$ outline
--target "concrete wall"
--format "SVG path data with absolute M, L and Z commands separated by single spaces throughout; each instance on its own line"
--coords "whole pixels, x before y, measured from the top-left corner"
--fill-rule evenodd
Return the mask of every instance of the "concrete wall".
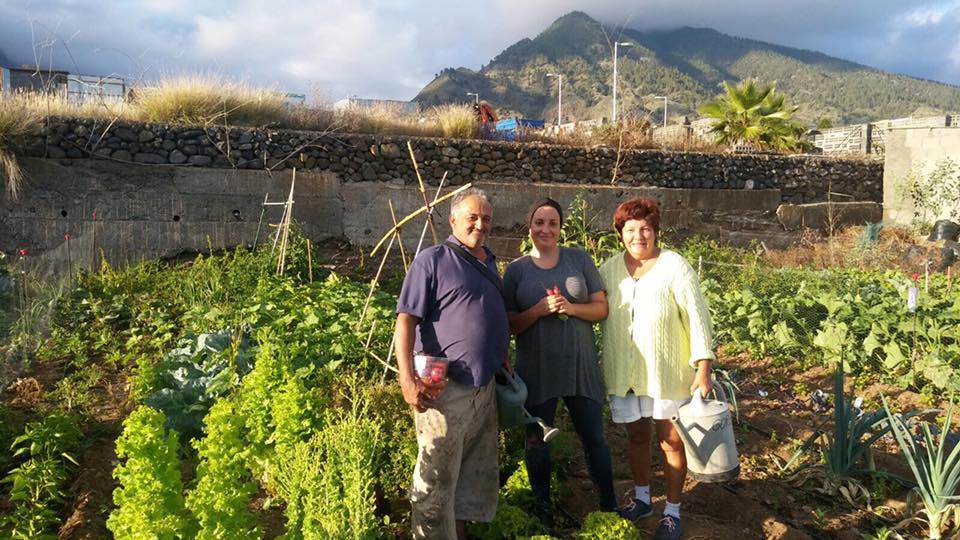
M 912 201 L 902 193 L 900 187 L 911 171 L 918 171 L 922 174 L 928 174 L 943 158 L 949 158 L 960 166 L 960 127 L 905 127 L 888 129 L 886 133 L 886 149 L 883 182 L 883 219 L 902 224 L 910 224 L 913 219 L 914 209 Z
M 294 166 L 298 172 L 294 215 L 312 239 L 344 238 L 357 245 L 372 246 L 392 225 L 387 202 L 392 201 L 400 218 L 422 205 L 406 146 L 407 138 L 132 123 L 109 124 L 100 120 L 52 119 L 42 133 L 19 142 L 18 154 L 27 177 L 20 200 L 0 199 L 0 250 L 10 255 L 23 247 L 31 250 L 31 263 L 49 273 L 60 273 L 68 265 L 89 267 L 98 265 L 102 253 L 110 263 L 120 263 L 253 243 L 265 193 L 272 202 L 286 199 Z M 653 196 L 662 202 L 664 226 L 682 234 L 699 233 L 747 241 L 784 230 L 775 213 L 780 204 L 824 201 L 828 187 L 854 201 L 879 201 L 883 165 L 877 161 L 833 159 L 805 156 L 703 154 L 646 150 L 621 154 L 618 180 L 610 182 L 618 156 L 614 150 L 550 145 L 420 138 L 411 140 L 423 176 L 432 194 L 445 171 L 449 175 L 445 190 L 470 182 L 489 191 L 495 200 L 496 247 L 503 256 L 512 256 L 528 203 L 539 196 L 550 195 L 565 205 L 584 189 L 597 227 L 608 226 L 617 203 L 636 195 Z M 412 248 L 416 244 L 421 224 L 404 229 L 404 240 Z M 446 236 L 447 207 L 437 210 L 438 233 Z M 268 207 L 265 222 L 277 223 L 282 208 Z M 261 228 L 260 241 L 270 236 L 266 224 Z
M 255 240 L 265 193 L 272 202 L 286 199 L 293 171 L 275 172 L 124 164 L 101 160 L 48 160 L 25 157 L 21 162 L 28 179 L 22 198 L 16 201 L 0 198 L 0 251 L 12 254 L 23 247 L 31 251 L 29 259 L 43 274 L 59 274 L 69 266 L 88 268 L 98 265 L 102 257 L 115 264 L 249 244 Z M 537 197 L 551 196 L 566 206 L 582 190 L 597 228 L 609 226 L 614 208 L 622 201 L 639 195 L 657 198 L 663 209 L 663 226 L 683 234 L 698 232 L 720 235 L 734 231 L 762 231 L 777 228 L 776 211 L 782 197 L 779 190 L 720 190 L 480 181 L 476 184 L 487 191 L 494 201 L 496 231 L 493 245 L 501 256 L 514 257 L 528 204 Z M 294 216 L 312 239 L 345 238 L 355 245 L 372 246 L 392 225 L 387 201 L 393 202 L 399 218 L 422 206 L 422 197 L 416 187 L 399 182 L 353 182 L 331 172 L 297 171 Z M 416 244 L 424 221 L 418 218 L 402 231 L 405 245 L 412 249 Z M 268 207 L 259 238 L 264 243 L 270 234 L 267 223 L 277 223 L 283 208 Z M 442 238 L 448 234 L 448 205 L 441 206 L 436 213 L 437 230 Z

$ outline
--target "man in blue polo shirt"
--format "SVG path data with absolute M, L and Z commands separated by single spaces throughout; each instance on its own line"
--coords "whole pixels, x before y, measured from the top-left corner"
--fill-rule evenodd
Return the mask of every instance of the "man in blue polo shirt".
M 449 219 L 453 233 L 444 244 L 426 249 L 413 262 L 405 278 L 397 306 L 396 351 L 399 367 L 399 380 L 405 401 L 414 408 L 419 454 L 410 491 L 413 538 L 445 539 L 465 538 L 465 521 L 492 521 L 496 511 L 498 483 L 496 410 L 493 377 L 497 368 L 506 361 L 510 334 L 495 256 L 483 245 L 492 227 L 492 207 L 485 192 L 469 188 L 452 199 Z M 417 377 L 413 365 L 413 351 L 449 358 L 448 382 L 434 385 Z

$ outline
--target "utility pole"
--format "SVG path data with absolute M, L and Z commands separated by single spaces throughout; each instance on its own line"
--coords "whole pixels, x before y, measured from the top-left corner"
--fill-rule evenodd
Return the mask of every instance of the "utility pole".
M 666 96 L 654 96 L 654 99 L 663 99 L 664 101 L 663 127 L 667 127 L 667 109 L 668 97 Z
M 558 102 L 557 125 L 559 131 L 559 127 L 562 123 L 562 74 L 549 73 L 545 75 L 548 77 L 556 77 L 558 80 Z
M 613 68 L 613 88 L 612 111 L 612 122 L 617 123 L 617 87 L 618 83 L 617 76 L 617 67 L 618 47 L 621 46 L 627 47 L 632 46 L 632 43 L 626 42 L 615 42 L 614 45 Z

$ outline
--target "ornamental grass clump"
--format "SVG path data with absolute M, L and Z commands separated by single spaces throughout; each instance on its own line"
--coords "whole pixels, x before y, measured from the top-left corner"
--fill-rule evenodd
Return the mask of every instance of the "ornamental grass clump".
M 453 138 L 476 138 L 478 134 L 476 117 L 472 109 L 469 105 L 461 104 L 448 104 L 433 108 L 442 133 L 444 137 Z
M 908 502 L 908 513 L 913 506 L 914 497 L 918 495 L 924 508 L 919 512 L 926 515 L 926 519 L 915 516 L 911 516 L 900 525 L 905 525 L 913 521 L 925 521 L 928 526 L 928 539 L 940 539 L 945 527 L 948 533 L 960 525 L 960 496 L 957 491 L 960 486 L 960 444 L 954 444 L 952 450 L 948 450 L 952 423 L 952 406 L 945 416 L 938 438 L 928 422 L 920 422 L 920 436 L 915 437 L 910 427 L 902 417 L 893 414 L 885 397 L 881 397 L 895 437 L 914 475 L 917 485 L 911 492 L 911 496 Z
M 141 116 L 147 121 L 179 124 L 260 126 L 270 124 L 284 124 L 290 114 L 283 94 L 272 90 L 257 88 L 214 75 L 182 75 L 161 79 L 155 86 L 139 88 L 134 91 L 136 104 L 142 112 Z

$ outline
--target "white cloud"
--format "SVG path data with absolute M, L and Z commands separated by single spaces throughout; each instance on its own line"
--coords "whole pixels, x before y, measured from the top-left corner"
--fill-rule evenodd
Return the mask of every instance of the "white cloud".
M 725 33 L 820 51 L 884 69 L 960 84 L 960 0 L 846 0 L 787 0 L 773 4 L 766 0 L 728 0 L 722 3 L 699 0 L 526 0 L 496 0 L 457 2 L 438 0 L 319 0 L 307 2 L 296 0 L 118 0 L 110 3 L 94 0 L 0 0 L 0 48 L 16 63 L 32 58 L 31 45 L 41 39 L 53 44 L 43 50 L 61 67 L 79 71 L 153 77 L 173 72 L 216 71 L 297 92 L 312 92 L 318 85 L 333 100 L 348 94 L 409 99 L 442 68 L 463 66 L 476 69 L 519 39 L 535 36 L 559 16 L 578 9 L 613 27 L 646 29 L 685 26 L 713 27 Z M 31 37 L 29 20 L 39 31 Z

